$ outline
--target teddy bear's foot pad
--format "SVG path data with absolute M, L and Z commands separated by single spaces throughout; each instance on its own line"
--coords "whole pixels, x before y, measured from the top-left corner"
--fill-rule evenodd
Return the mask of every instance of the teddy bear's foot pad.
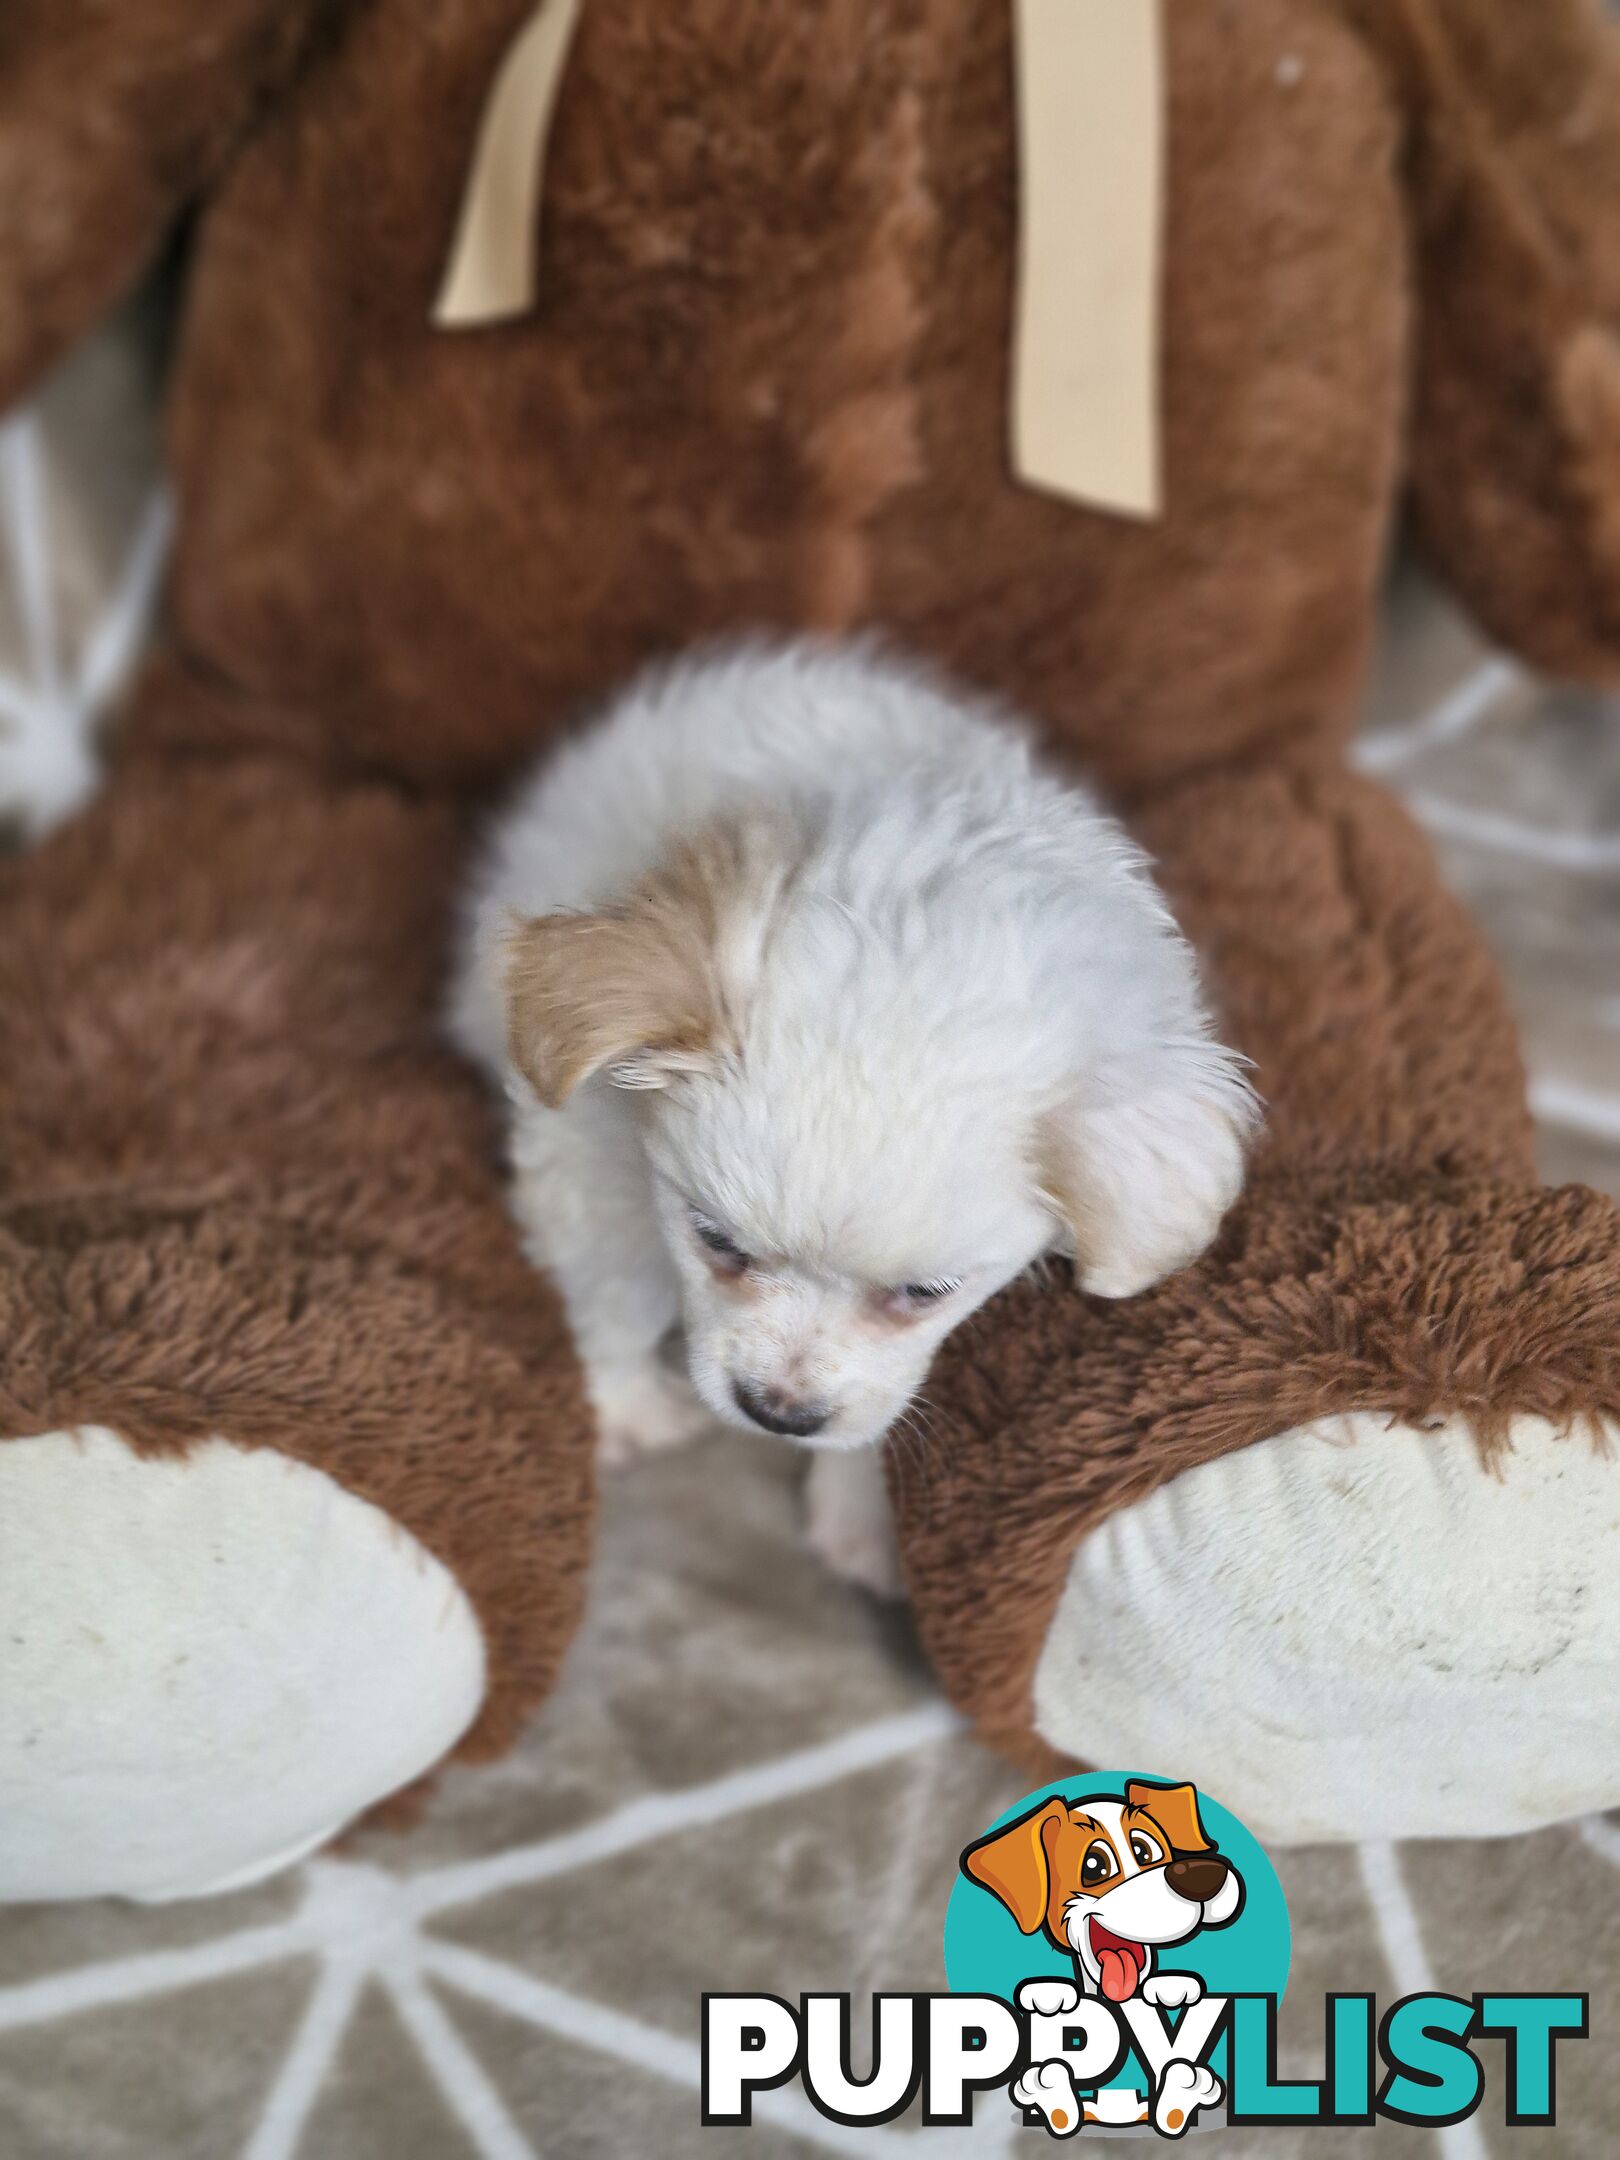
M 1033 1682 L 1036 1726 L 1049 1742 L 1102 1767 L 1192 1779 L 1272 1841 L 1509 1834 L 1620 1803 L 1620 1431 L 1562 1436 L 1541 1418 L 1515 1419 L 1509 1448 L 1488 1471 L 1461 1420 L 1425 1429 L 1364 1413 L 1303 1427 L 1186 1472 L 1104 1523 L 1076 1552 Z
M 20 1900 L 113 1894 L 151 1900 L 200 1895 L 257 1880 L 321 1844 L 364 1809 L 436 1763 L 474 1719 L 484 1694 L 484 1641 L 466 1596 L 445 1568 L 387 1516 L 319 1471 L 274 1452 L 243 1450 L 217 1439 L 172 1455 L 139 1454 L 105 1427 L 20 1438 L 0 1447 L 0 1897 Z

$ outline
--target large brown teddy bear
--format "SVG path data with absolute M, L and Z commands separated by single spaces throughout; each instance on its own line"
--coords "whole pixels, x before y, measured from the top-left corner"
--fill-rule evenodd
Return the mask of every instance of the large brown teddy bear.
M 574 1618 L 590 1539 L 589 1432 L 554 1300 L 520 1262 L 503 1215 L 489 1110 L 437 1038 L 442 957 L 469 807 L 641 659 L 738 627 L 875 626 L 1018 704 L 1113 793 L 1153 852 L 1271 1109 L 1246 1196 L 1202 1264 L 1123 1306 L 1052 1286 L 1011 1291 L 941 1361 L 928 1474 L 896 1480 L 909 1590 L 945 1686 L 1002 1744 L 1192 1777 L 1274 1835 L 1501 1831 L 1620 1800 L 1620 1467 L 1596 1443 L 1620 1435 L 1620 1222 L 1594 1193 L 1537 1187 L 1515 1040 L 1493 967 L 1391 799 L 1345 769 L 1396 495 L 1408 476 L 1428 549 L 1496 635 L 1550 668 L 1620 680 L 1620 55 L 1588 0 L 1168 0 L 1163 516 L 1133 523 L 1015 483 L 1005 433 L 1016 206 L 1011 0 L 588 0 L 564 81 L 546 181 L 538 306 L 507 326 L 448 334 L 429 321 L 486 92 L 532 1 L 12 0 L 0 20 L 0 404 L 16 396 L 197 210 L 171 416 L 180 530 L 164 653 L 135 696 L 108 791 L 0 885 L 0 1886 L 13 1895 L 191 1892 L 264 1872 L 456 1748 L 498 1749 L 543 1695 Z

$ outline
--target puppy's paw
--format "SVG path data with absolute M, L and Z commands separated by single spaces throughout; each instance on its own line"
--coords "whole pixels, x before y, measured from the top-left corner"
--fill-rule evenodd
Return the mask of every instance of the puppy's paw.
M 1069 1981 L 1058 1979 L 1032 1979 L 1021 1983 L 1017 1991 L 1017 2002 L 1027 2013 L 1046 2016 L 1067 2016 L 1078 2008 L 1082 1999 L 1079 1989 Z
M 1072 2135 L 1081 2128 L 1082 2109 L 1069 2068 L 1060 2058 L 1029 2066 L 1011 2086 L 1011 2097 L 1015 2104 L 1026 2109 L 1039 2111 L 1052 2135 L 1062 2137 Z
M 650 1362 L 642 1366 L 589 1375 L 598 1428 L 597 1459 L 601 1468 L 619 1468 L 640 1456 L 678 1446 L 712 1427 L 714 1420 L 687 1381 L 666 1366 Z
M 1207 2065 L 1196 2065 L 1174 2057 L 1166 2064 L 1154 2098 L 1152 2119 L 1156 2129 L 1165 2136 L 1181 2136 L 1199 2109 L 1212 2107 L 1221 2101 L 1224 2090 L 1221 2080 Z
M 904 1594 L 900 1557 L 879 1451 L 873 1447 L 856 1450 L 818 1452 L 812 1459 L 806 1487 L 807 1538 L 812 1549 L 833 1574 L 881 1598 L 898 1601 Z
M 1159 2008 L 1185 2007 L 1199 2001 L 1203 1994 L 1202 1982 L 1195 1973 L 1167 1972 L 1153 1975 L 1143 1982 L 1140 1992 L 1143 1999 Z

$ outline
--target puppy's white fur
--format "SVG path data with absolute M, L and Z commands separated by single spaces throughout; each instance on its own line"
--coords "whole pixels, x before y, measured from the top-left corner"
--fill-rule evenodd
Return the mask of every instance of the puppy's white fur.
M 835 1449 L 875 1440 L 906 1407 L 943 1335 L 1050 1247 L 1070 1249 L 1084 1290 L 1124 1298 L 1198 1255 L 1238 1190 L 1255 1105 L 1236 1058 L 1213 1037 L 1193 962 L 1138 850 L 1083 791 L 1040 768 L 1021 729 L 922 671 L 862 646 L 803 643 L 723 649 L 643 677 L 521 789 L 475 875 L 452 1012 L 457 1039 L 509 1089 L 515 1208 L 533 1258 L 553 1271 L 566 1300 L 609 1451 L 677 1439 L 703 1415 L 748 1426 L 738 1388 L 802 1421 L 825 1414 L 814 1440 Z M 660 1353 L 683 1330 L 693 1396 Z M 719 1236 L 748 1256 L 746 1267 L 710 1247 Z

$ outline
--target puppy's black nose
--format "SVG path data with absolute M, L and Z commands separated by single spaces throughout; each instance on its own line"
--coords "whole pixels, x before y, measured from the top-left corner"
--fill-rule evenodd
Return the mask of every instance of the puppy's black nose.
M 738 1405 L 749 1418 L 764 1429 L 776 1434 L 805 1438 L 817 1433 L 828 1421 L 831 1412 L 824 1406 L 799 1402 L 776 1389 L 759 1386 L 743 1380 L 733 1380 L 733 1395 Z
M 1210 1854 L 1197 1856 L 1172 1858 L 1165 1870 L 1166 1880 L 1170 1887 L 1193 1902 L 1205 1904 L 1217 1895 L 1229 1871 L 1226 1861 L 1218 1855 Z

